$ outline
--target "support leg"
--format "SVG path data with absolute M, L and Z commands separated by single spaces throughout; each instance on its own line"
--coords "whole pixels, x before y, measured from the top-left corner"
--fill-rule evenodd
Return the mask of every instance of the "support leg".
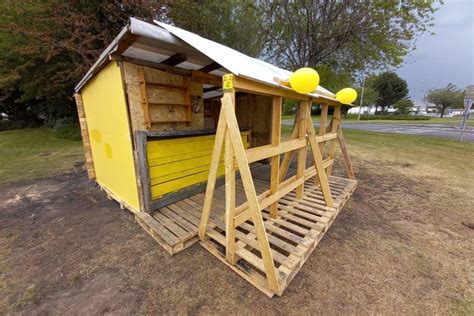
M 299 107 L 299 119 L 298 138 L 302 140 L 306 139 L 306 125 L 305 123 L 307 119 L 309 112 L 309 101 L 301 101 Z M 299 179 L 304 177 L 304 173 L 306 168 L 306 160 L 307 148 L 306 146 L 298 150 L 297 174 L 297 178 Z M 304 187 L 304 183 L 296 188 L 296 196 L 299 200 L 303 197 Z
M 272 146 L 277 146 L 280 144 L 281 132 L 281 117 L 282 97 L 273 97 L 272 112 L 272 136 L 271 138 Z M 273 194 L 277 192 L 280 178 L 279 174 L 280 164 L 280 154 L 271 158 L 271 170 L 270 189 L 270 193 Z M 278 205 L 278 201 L 270 205 L 270 215 L 273 219 L 277 217 Z

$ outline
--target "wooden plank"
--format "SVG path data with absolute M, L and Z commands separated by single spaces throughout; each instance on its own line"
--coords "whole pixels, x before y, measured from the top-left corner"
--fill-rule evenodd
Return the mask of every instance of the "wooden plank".
M 346 168 L 347 175 L 349 179 L 355 180 L 356 179 L 351 160 L 347 150 L 341 126 L 339 124 L 337 135 L 340 146 L 340 148 Z
M 271 144 L 274 148 L 280 146 L 281 136 L 281 121 L 282 101 L 282 97 L 273 97 L 272 108 L 272 129 Z M 279 175 L 280 155 L 272 156 L 271 163 L 270 193 L 274 194 L 278 191 L 279 179 Z M 279 203 L 275 202 L 270 205 L 270 214 L 272 218 L 277 218 L 278 204 Z
M 229 134 L 231 139 L 235 157 L 236 158 L 249 205 L 249 207 L 253 212 L 253 220 L 256 231 L 256 234 L 261 247 L 260 247 L 269 287 L 272 291 L 279 292 L 279 287 L 276 272 L 263 222 L 252 178 L 241 137 L 240 137 L 238 125 L 233 108 L 231 96 L 225 93 L 222 102 L 221 113 L 225 113 L 225 120 L 227 124 Z
M 192 119 L 191 97 L 190 92 L 190 78 L 188 77 L 183 77 L 183 85 L 186 89 L 183 91 L 184 99 L 184 103 L 186 104 L 185 113 L 186 118 L 185 121 L 190 123 Z
M 84 108 L 83 100 L 81 94 L 78 93 L 74 95 L 77 109 L 80 126 L 81 134 L 83 142 L 83 146 L 85 159 L 85 163 L 88 176 L 88 179 L 95 179 L 95 171 L 94 167 L 92 154 L 89 134 L 88 130 L 87 121 Z
M 301 101 L 299 104 L 299 122 L 298 139 L 306 141 L 306 125 L 305 123 L 309 114 L 309 101 Z M 298 150 L 297 173 L 297 179 L 304 179 L 304 175 L 306 167 L 306 156 L 307 150 L 306 146 Z M 297 198 L 303 198 L 304 185 L 303 183 L 296 188 L 296 194 Z
M 141 104 L 142 106 L 144 118 L 144 123 L 146 127 L 147 128 L 151 128 L 151 123 L 149 111 L 149 107 L 147 93 L 147 84 L 145 78 L 144 69 L 142 68 L 138 68 L 138 73 L 140 89 Z
M 280 168 L 280 182 L 284 180 L 288 171 L 289 167 L 290 166 L 293 154 L 293 150 L 289 152 L 285 152 Z M 292 133 L 290 137 L 291 140 L 297 139 L 299 130 L 298 119 L 299 115 L 298 114 L 295 118 L 295 122 Z
M 147 135 L 145 131 L 136 130 L 134 134 L 135 144 L 135 153 L 137 162 L 138 172 L 140 184 L 140 210 L 149 213 L 151 210 L 151 205 L 152 197 L 150 179 L 149 169 L 147 155 Z
M 235 242 L 235 230 L 234 226 L 235 208 L 235 181 L 234 156 L 231 139 L 227 129 L 225 137 L 225 152 L 224 156 L 225 174 L 225 203 L 226 245 L 226 258 L 229 263 L 234 264 L 236 263 L 236 257 L 235 253 L 236 249 Z M 229 94 L 234 108 L 235 108 L 235 92 L 225 92 L 225 94 Z
M 294 139 L 282 142 L 274 146 L 270 144 L 270 145 L 263 146 L 251 148 L 246 150 L 247 160 L 251 163 L 262 160 L 268 158 L 278 156 L 282 154 L 306 147 L 306 139 Z
M 338 128 L 340 124 L 341 116 L 341 106 L 339 105 L 334 107 L 334 112 L 333 116 L 331 129 L 331 133 L 336 133 L 337 135 Z M 328 151 L 328 158 L 329 158 L 333 159 L 334 157 L 336 144 L 335 143 L 335 139 L 331 141 L 330 140 Z M 332 164 L 331 166 L 330 165 L 326 170 L 327 176 L 331 176 L 333 168 Z
M 199 69 L 199 71 L 206 73 L 208 73 L 212 71 L 216 70 L 222 67 L 221 65 L 215 62 L 213 62 Z
M 307 122 L 306 126 L 312 154 L 315 165 L 317 172 L 318 180 L 322 190 L 324 197 L 325 202 L 328 207 L 333 207 L 334 205 L 330 190 L 326 173 L 323 163 L 322 156 L 316 141 L 316 137 L 312 120 L 311 116 L 307 117 Z
M 212 156 L 208 178 L 206 190 L 205 198 L 202 210 L 202 215 L 199 230 L 199 236 L 201 241 L 205 240 L 207 225 L 209 219 L 209 215 L 211 208 L 212 201 L 215 189 L 218 168 L 219 164 L 219 160 L 224 141 L 226 129 L 226 122 L 225 117 L 222 111 L 221 111 L 216 132 L 213 151 Z
M 187 56 L 184 54 L 180 53 L 176 53 L 165 60 L 161 62 L 161 63 L 172 66 L 175 66 L 187 60 Z

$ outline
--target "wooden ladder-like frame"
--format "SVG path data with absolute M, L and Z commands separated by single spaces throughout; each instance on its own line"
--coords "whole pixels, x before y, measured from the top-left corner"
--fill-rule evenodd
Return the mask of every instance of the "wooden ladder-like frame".
M 225 250 L 228 263 L 235 266 L 237 261 L 236 250 L 236 228 L 249 220 L 253 221 L 269 289 L 275 293 L 281 292 L 283 286 L 279 283 L 261 211 L 270 206 L 270 215 L 273 219 L 277 217 L 279 199 L 296 189 L 296 197 L 302 199 L 305 181 L 314 177 L 321 190 L 325 204 L 329 210 L 334 209 L 334 203 L 330 189 L 327 175 L 332 169 L 334 150 L 334 141 L 330 141 L 329 158 L 323 162 L 322 146 L 324 142 L 338 138 L 340 112 L 336 114 L 330 128 L 332 133 L 321 136 L 316 136 L 310 112 L 310 99 L 299 102 L 299 112 L 293 133 L 290 140 L 280 143 L 280 132 L 282 96 L 273 96 L 272 135 L 272 144 L 246 150 L 242 142 L 235 113 L 235 92 L 233 88 L 233 75 L 224 75 L 223 80 L 223 90 L 222 105 L 217 126 L 215 140 L 199 230 L 199 237 L 202 241 L 206 241 L 209 218 L 215 189 L 217 173 L 222 148 L 225 148 L 224 160 L 225 168 L 225 236 L 226 242 Z M 271 173 L 270 190 L 257 195 L 249 164 L 267 158 L 271 158 Z M 235 175 L 237 167 L 240 173 L 247 202 L 237 207 L 235 205 L 235 196 L 236 192 Z M 294 151 L 297 151 L 297 166 L 296 175 L 284 180 Z M 314 165 L 306 169 L 306 157 L 308 142 L 311 149 Z M 285 154 L 281 165 L 279 162 L 281 154 Z

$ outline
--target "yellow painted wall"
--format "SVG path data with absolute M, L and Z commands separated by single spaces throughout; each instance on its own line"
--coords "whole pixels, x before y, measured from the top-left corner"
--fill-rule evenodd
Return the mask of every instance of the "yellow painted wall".
M 123 87 L 120 68 L 116 62 L 111 62 L 96 75 L 81 91 L 85 110 L 89 133 L 92 153 L 97 182 L 113 193 L 115 197 L 131 207 L 135 211 L 139 211 L 139 200 L 133 156 L 132 139 L 129 123 L 127 109 Z
M 150 176 L 152 199 L 156 199 L 164 195 L 184 188 L 190 186 L 207 181 L 208 177 L 215 135 L 186 137 L 162 140 L 152 140 L 147 143 L 147 153 Z M 248 132 L 241 132 L 242 138 L 245 147 L 248 148 Z M 224 174 L 223 157 L 221 153 L 221 163 L 218 169 L 219 176 Z

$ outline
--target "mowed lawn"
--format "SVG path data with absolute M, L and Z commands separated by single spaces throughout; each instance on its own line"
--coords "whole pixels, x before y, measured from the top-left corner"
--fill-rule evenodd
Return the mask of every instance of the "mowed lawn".
M 0 223 L 0 314 L 213 314 L 218 313 L 245 314 L 449 314 L 474 315 L 474 302 L 472 242 L 474 234 L 474 169 L 472 163 L 474 144 L 437 138 L 350 130 L 343 131 L 358 181 L 357 190 L 281 298 L 269 299 L 225 266 L 197 244 L 171 258 L 134 220 L 131 214 L 110 200 L 87 179 L 83 171 L 37 180 L 73 170 L 76 161 L 83 160 L 81 143 L 57 139 L 50 129 L 34 129 L 0 133 L 1 184 Z M 345 176 L 340 153 L 336 152 L 335 175 Z M 292 126 L 283 126 L 283 136 L 288 137 Z
M 5 183 L 13 181 L 38 179 L 52 176 L 59 173 L 63 173 L 72 170 L 75 162 L 79 163 L 83 158 L 82 143 L 79 141 L 74 141 L 58 138 L 52 129 L 46 128 L 35 128 L 0 132 L 0 183 Z

